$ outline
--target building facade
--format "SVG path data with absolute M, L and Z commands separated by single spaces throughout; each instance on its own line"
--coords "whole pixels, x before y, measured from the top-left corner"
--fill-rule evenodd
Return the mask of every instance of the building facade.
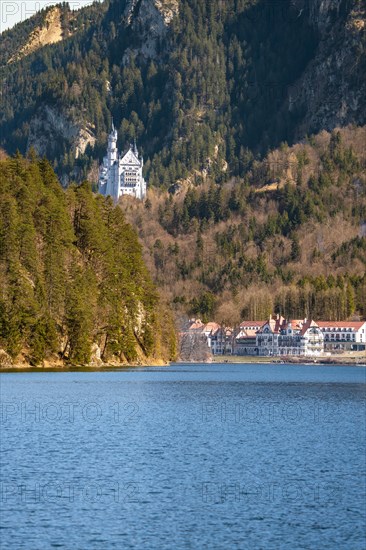
M 257 333 L 261 327 L 265 324 L 265 321 L 243 321 L 240 325 L 237 331 L 235 332 L 233 340 L 233 354 L 241 356 L 254 355 L 258 355 L 258 351 L 256 339 Z
M 206 348 L 212 355 L 222 355 L 284 357 L 295 356 L 314 357 L 333 352 L 342 352 L 343 350 L 366 351 L 366 322 L 339 322 L 321 321 L 317 322 L 308 319 L 298 320 L 287 320 L 278 314 L 275 318 L 271 316 L 267 321 L 243 321 L 236 330 L 223 327 L 214 322 L 204 323 L 199 319 L 193 319 L 189 321 L 184 334 L 201 338 L 200 345 Z
M 107 154 L 104 158 L 99 173 L 98 189 L 99 193 L 105 196 L 110 196 L 117 202 L 120 197 L 124 195 L 132 196 L 142 201 L 146 196 L 146 183 L 142 175 L 143 163 L 143 159 L 139 155 L 136 145 L 131 145 L 129 150 L 120 158 L 117 146 L 117 131 L 112 122 L 112 129 L 108 139 L 108 143 Z
M 259 356 L 314 356 L 322 354 L 324 350 L 324 336 L 318 324 L 311 320 L 306 319 L 302 320 L 289 321 L 278 315 L 275 319 L 271 317 L 258 331 L 256 335 L 256 342 Z
M 211 348 L 213 355 L 232 355 L 232 351 L 233 347 L 232 342 L 233 332 L 231 328 L 226 328 L 221 326 L 210 333 L 208 337 L 209 345 Z
M 324 336 L 324 343 L 325 351 L 340 351 L 344 350 L 353 351 L 364 351 L 366 348 L 366 322 L 364 321 L 353 322 L 341 321 L 337 322 L 329 321 L 319 321 L 318 324 Z

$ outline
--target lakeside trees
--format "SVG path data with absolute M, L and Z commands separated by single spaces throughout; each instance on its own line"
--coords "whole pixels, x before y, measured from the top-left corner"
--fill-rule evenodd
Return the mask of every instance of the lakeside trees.
M 136 234 L 126 221 L 121 210 L 113 205 L 111 200 L 93 196 L 90 185 L 86 182 L 79 186 L 73 185 L 64 193 L 48 161 L 35 158 L 33 154 L 28 161 L 19 155 L 0 162 L 0 344 L 13 358 L 21 353 L 32 364 L 39 364 L 46 358 L 59 356 L 74 364 L 87 364 L 91 359 L 93 343 L 99 346 L 103 360 L 113 359 L 131 362 L 153 357 L 167 360 L 174 357 L 174 327 L 167 309 L 161 302 L 144 264 Z

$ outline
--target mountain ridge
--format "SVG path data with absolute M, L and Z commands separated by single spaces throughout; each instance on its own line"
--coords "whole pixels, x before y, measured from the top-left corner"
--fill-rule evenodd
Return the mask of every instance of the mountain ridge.
M 63 39 L 63 30 L 61 24 L 61 13 L 60 8 L 56 6 L 56 7 L 50 9 L 46 12 L 44 22 L 41 26 L 34 29 L 28 38 L 27 42 L 21 47 L 19 51 L 10 58 L 7 62 L 9 64 L 13 63 L 43 47 L 47 45 L 56 43 Z
M 87 7 L 74 14 L 63 6 L 62 17 L 65 38 L 57 44 L 46 46 L 8 67 L 3 65 L 0 72 L 4 92 L 0 99 L 3 115 L 0 121 L 1 146 L 12 154 L 17 148 L 24 153 L 32 146 L 50 158 L 64 183 L 94 173 L 101 159 L 112 115 L 118 127 L 120 141 L 124 144 L 137 138 L 147 159 L 146 174 L 153 185 L 166 187 L 178 179 L 187 177 L 191 171 L 205 169 L 206 158 L 213 159 L 215 148 L 219 148 L 217 164 L 210 176 L 219 180 L 226 177 L 218 167 L 228 163 L 227 177 L 245 174 L 247 151 L 263 154 L 283 141 L 293 143 L 312 133 L 350 124 L 366 124 L 365 84 L 361 77 L 365 67 L 365 9 L 358 0 L 309 0 L 283 0 L 273 3 L 266 0 L 230 0 L 224 4 L 202 0 L 159 1 L 155 0 L 114 0 Z M 4 48 L 11 52 L 11 41 L 23 29 L 21 24 L 16 30 L 5 33 L 0 55 L 2 60 Z M 50 126 L 49 109 L 55 112 L 54 119 L 64 119 L 64 125 Z M 74 135 L 91 132 L 90 139 L 78 140 Z M 45 140 L 40 139 L 37 129 L 44 132 Z M 23 26 L 29 30 L 29 20 Z

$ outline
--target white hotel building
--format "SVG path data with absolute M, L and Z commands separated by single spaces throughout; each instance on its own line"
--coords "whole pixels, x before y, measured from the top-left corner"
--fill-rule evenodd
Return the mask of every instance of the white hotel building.
M 330 321 L 320 321 L 317 323 L 324 336 L 324 345 L 325 351 L 343 350 L 360 351 L 366 350 L 366 321 L 353 322 L 343 321 L 336 322 Z

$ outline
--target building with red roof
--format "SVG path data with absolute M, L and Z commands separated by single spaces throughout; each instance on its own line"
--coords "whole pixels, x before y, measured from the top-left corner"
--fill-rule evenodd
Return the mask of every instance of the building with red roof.
M 366 350 L 366 321 L 319 321 L 318 324 L 324 336 L 325 351 L 339 351 L 343 350 L 362 351 Z
M 323 354 L 324 348 L 324 336 L 318 324 L 312 320 L 287 320 L 281 316 L 277 315 L 275 319 L 271 317 L 261 328 L 257 333 L 256 338 L 256 344 L 259 356 L 311 356 Z
M 310 319 L 299 319 L 287 320 L 282 316 L 278 315 L 265 321 L 243 321 L 236 330 L 223 327 L 215 322 L 204 323 L 199 319 L 191 319 L 183 334 L 198 334 L 206 343 L 208 351 L 214 355 L 226 355 L 231 354 L 241 356 L 251 355 L 260 356 L 275 356 L 279 357 L 292 356 L 317 356 L 327 352 L 347 350 L 362 351 L 366 349 L 366 321 L 344 321 L 340 322 L 322 321 L 316 322 Z

